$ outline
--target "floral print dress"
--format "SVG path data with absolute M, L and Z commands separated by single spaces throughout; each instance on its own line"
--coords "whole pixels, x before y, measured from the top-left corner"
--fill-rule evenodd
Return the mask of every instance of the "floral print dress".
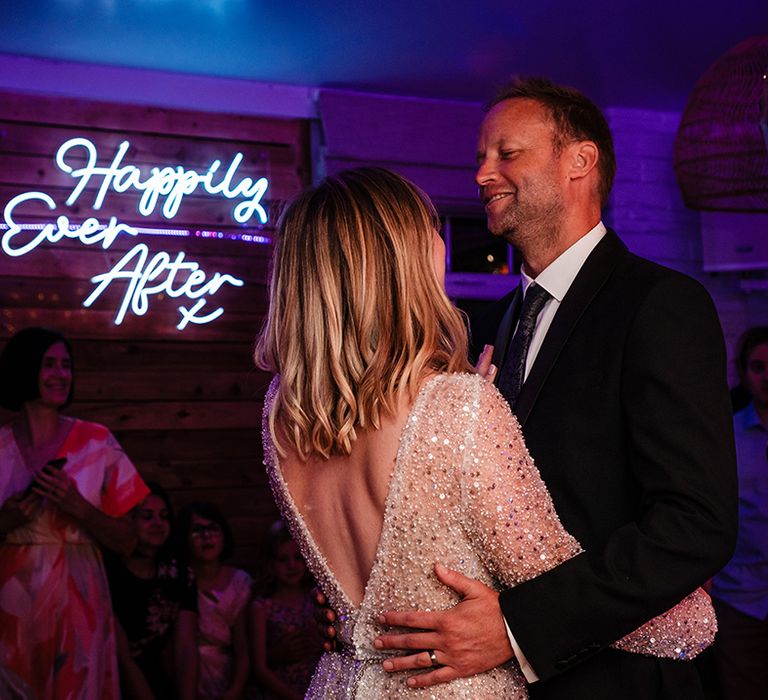
M 9 533 L 0 547 L 0 673 L 7 692 L 13 697 L 41 700 L 107 700 L 119 697 L 114 627 L 110 596 L 100 551 L 94 540 L 72 520 L 45 501 L 33 520 Z M 110 516 L 122 517 L 146 496 L 148 490 L 128 458 L 106 427 L 93 423 L 76 420 L 56 456 L 68 459 L 63 469 L 74 481 L 84 498 Z M 31 475 L 16 444 L 11 426 L 5 426 L 0 429 L 0 503 L 28 487 Z

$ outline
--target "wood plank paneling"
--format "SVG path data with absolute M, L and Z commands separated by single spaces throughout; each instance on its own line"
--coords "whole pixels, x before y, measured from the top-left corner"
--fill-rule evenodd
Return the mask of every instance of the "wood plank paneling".
M 119 395 L 123 401 L 138 400 L 237 400 L 260 397 L 265 389 L 262 375 L 253 370 L 232 372 L 223 367 L 214 373 L 202 373 L 195 371 L 174 369 L 166 371 L 116 371 L 106 374 L 100 371 L 78 371 L 77 382 L 78 401 L 103 401 Z
M 218 401 L 192 400 L 188 402 L 172 401 L 158 401 L 138 402 L 122 401 L 116 402 L 79 402 L 71 408 L 80 418 L 101 422 L 123 431 L 156 429 L 163 430 L 191 430 L 209 428 L 250 428 L 257 430 L 261 424 L 261 403 L 254 401 Z
M 231 371 L 236 370 L 253 371 L 251 343 L 246 347 L 227 338 L 204 342 L 200 341 L 190 342 L 180 339 L 176 333 L 175 340 L 167 340 L 155 339 L 150 343 L 137 339 L 119 343 L 110 342 L 103 339 L 78 339 L 73 347 L 78 359 L 78 369 L 84 369 L 94 366 L 98 368 L 117 367 L 122 371 L 164 371 L 189 369 L 202 373 L 215 367 L 216 371 L 221 368 Z M 266 375 L 260 374 L 262 378 L 266 381 Z
M 122 325 L 114 325 L 116 309 L 102 311 L 96 308 L 84 308 L 63 310 L 42 308 L 10 308 L 0 309 L 0 325 L 6 329 L 9 335 L 17 329 L 37 325 L 66 329 L 68 336 L 89 338 L 102 337 L 102 328 L 108 328 L 110 337 L 124 342 L 139 338 L 152 339 L 172 339 L 180 335 L 177 326 L 181 319 L 180 312 L 171 310 L 171 300 L 163 300 L 169 303 L 165 308 L 154 307 L 144 316 L 127 315 Z M 224 335 L 229 339 L 243 343 L 243 353 L 249 353 L 251 343 L 262 324 L 262 317 L 226 313 L 215 321 L 216 325 L 208 324 L 188 328 L 184 332 L 187 336 L 194 334 L 196 340 L 212 342 Z M 215 355 L 211 360 L 211 371 L 215 371 Z M 213 310 L 217 306 L 213 304 L 208 308 Z
M 268 490 L 266 473 L 260 460 L 239 458 L 228 459 L 228 472 L 224 475 L 211 473 L 211 462 L 207 460 L 197 461 L 161 463 L 156 461 L 140 461 L 136 463 L 144 478 L 156 481 L 169 490 L 194 489 L 205 491 L 213 488 L 246 489 L 250 488 L 263 490 Z M 258 435 L 254 433 L 251 438 L 257 439 Z
M 175 466 L 194 462 L 203 464 L 220 463 L 236 463 L 241 460 L 248 463 L 254 463 L 254 468 L 260 471 L 262 455 L 260 432 L 252 429 L 216 429 L 206 428 L 190 432 L 172 430 L 122 431 L 117 428 L 114 432 L 128 454 L 140 464 L 156 464 L 166 468 L 173 468 L 177 478 L 183 478 L 183 467 L 176 470 Z M 218 479 L 222 478 L 216 471 L 207 469 L 209 479 Z
M 53 213 L 41 202 L 25 202 L 13 212 L 17 223 L 47 224 L 64 214 L 75 226 L 91 215 L 105 225 L 113 215 L 123 224 L 148 228 L 187 229 L 189 237 L 120 235 L 108 250 L 68 237 L 54 243 L 46 241 L 19 258 L 0 251 L 0 350 L 13 332 L 31 324 L 60 328 L 72 342 L 75 366 L 75 400 L 68 413 L 109 426 L 144 477 L 168 487 L 176 506 L 195 499 L 213 500 L 230 517 L 238 546 L 237 560 L 247 564 L 257 550 L 264 529 L 276 516 L 263 468 L 260 429 L 262 399 L 270 378 L 252 366 L 253 341 L 266 313 L 267 278 L 272 245 L 232 239 L 244 232 L 272 239 L 275 219 L 284 202 L 307 184 L 309 175 L 308 125 L 302 121 L 171 110 L 0 92 L 0 211 L 16 195 L 30 191 L 43 191 L 57 203 Z M 102 177 L 94 175 L 72 208 L 64 203 L 78 181 L 55 164 L 55 155 L 63 142 L 81 136 L 95 143 L 99 166 L 110 166 L 120 142 L 131 143 L 121 164 L 137 166 L 144 181 L 153 167 L 178 166 L 204 174 L 216 158 L 223 174 L 236 153 L 244 156 L 234 179 L 267 177 L 271 184 L 262 202 L 270 217 L 263 227 L 254 217 L 244 226 L 233 220 L 232 210 L 243 198 L 231 200 L 197 190 L 184 197 L 177 216 L 169 221 L 161 215 L 162 195 L 151 217 L 138 214 L 139 191 L 108 192 L 99 211 L 92 207 Z M 88 310 L 81 305 L 96 285 L 91 278 L 107 272 L 139 242 L 148 245 L 150 259 L 161 250 L 197 263 L 210 276 L 219 271 L 244 280 L 242 288 L 226 284 L 207 298 L 206 313 L 222 306 L 224 314 L 213 322 L 178 331 L 179 305 L 191 306 L 194 300 L 170 297 L 166 291 L 149 296 L 146 314 L 127 313 L 121 326 L 113 322 L 130 284 L 128 279 L 114 280 Z M 71 165 L 84 164 L 84 150 L 71 149 L 65 161 Z M 170 288 L 178 289 L 190 273 L 179 270 Z M 202 238 L 196 231 L 222 231 L 223 238 Z M 161 284 L 169 273 L 166 268 L 147 285 Z M 18 245 L 36 234 L 28 232 L 14 239 Z M 10 420 L 13 414 L 0 410 L 0 422 Z
M 171 110 L 154 107 L 146 107 L 62 97 L 39 98 L 24 94 L 0 91 L 0 119 L 16 121 L 23 124 L 47 124 L 91 128 L 122 133 L 173 134 L 188 137 L 197 137 L 212 140 L 233 140 L 272 144 L 288 144 L 296 142 L 296 131 L 304 127 L 303 120 L 253 117 L 175 109 Z
M 111 131 L 100 128 L 61 126 L 48 122 L 39 123 L 10 121 L 16 128 L 0 132 L 0 146 L 4 153 L 18 155 L 55 154 L 62 144 L 74 138 L 86 138 L 99 143 L 98 155 L 100 165 L 110 162 L 123 142 L 128 141 L 130 145 L 123 159 L 123 164 L 154 165 L 160 160 L 182 163 L 187 167 L 206 168 L 217 158 L 224 165 L 238 152 L 258 158 L 262 168 L 286 163 L 290 168 L 296 160 L 296 149 L 301 146 L 292 140 L 270 142 L 247 140 L 238 140 L 241 134 L 233 133 L 226 139 L 213 139 L 209 137 L 191 137 L 183 134 Z M 85 161 L 85 150 L 79 146 L 74 146 L 66 152 L 66 162 Z M 247 169 L 250 164 L 247 157 L 238 170 Z

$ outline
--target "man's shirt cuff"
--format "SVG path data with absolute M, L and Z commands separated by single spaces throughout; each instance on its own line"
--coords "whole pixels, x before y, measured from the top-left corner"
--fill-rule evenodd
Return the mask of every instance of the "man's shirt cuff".
M 534 683 L 540 679 L 528 661 L 515 639 L 505 618 L 504 621 L 508 637 L 513 650 L 513 652 L 519 664 L 521 670 L 525 678 L 528 683 Z

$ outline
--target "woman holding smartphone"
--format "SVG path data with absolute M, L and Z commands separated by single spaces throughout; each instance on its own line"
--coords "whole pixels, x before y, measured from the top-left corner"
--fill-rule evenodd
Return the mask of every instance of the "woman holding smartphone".
M 26 328 L 11 338 L 0 356 L 0 406 L 19 412 L 15 420 L 0 429 L 0 650 L 0 688 L 13 697 L 45 699 L 100 700 L 119 697 L 113 616 L 99 546 L 124 554 L 131 552 L 136 540 L 132 522 L 124 515 L 145 497 L 148 490 L 115 439 L 106 427 L 62 415 L 60 410 L 71 402 L 73 391 L 72 355 L 68 341 L 59 333 L 43 328 Z

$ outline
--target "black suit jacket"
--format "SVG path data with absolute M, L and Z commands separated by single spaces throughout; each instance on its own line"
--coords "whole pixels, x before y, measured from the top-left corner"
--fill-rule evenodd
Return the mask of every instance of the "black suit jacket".
M 737 519 L 736 470 L 723 338 L 716 312 L 707 292 L 693 279 L 630 254 L 613 231 L 609 231 L 589 256 L 560 305 L 518 399 L 516 410 L 528 447 L 550 491 L 563 525 L 580 541 L 586 552 L 545 574 L 501 594 L 500 603 L 513 635 L 538 675 L 544 681 L 567 670 L 570 684 L 580 669 L 569 670 L 598 654 L 586 667 L 597 680 L 605 647 L 674 605 L 723 566 L 733 553 Z M 500 302 L 488 322 L 474 332 L 476 342 L 496 343 L 495 363 L 501 366 L 510 328 L 491 333 L 507 313 L 507 326 L 514 325 L 518 291 Z M 592 697 L 609 697 L 617 691 L 595 691 Z

